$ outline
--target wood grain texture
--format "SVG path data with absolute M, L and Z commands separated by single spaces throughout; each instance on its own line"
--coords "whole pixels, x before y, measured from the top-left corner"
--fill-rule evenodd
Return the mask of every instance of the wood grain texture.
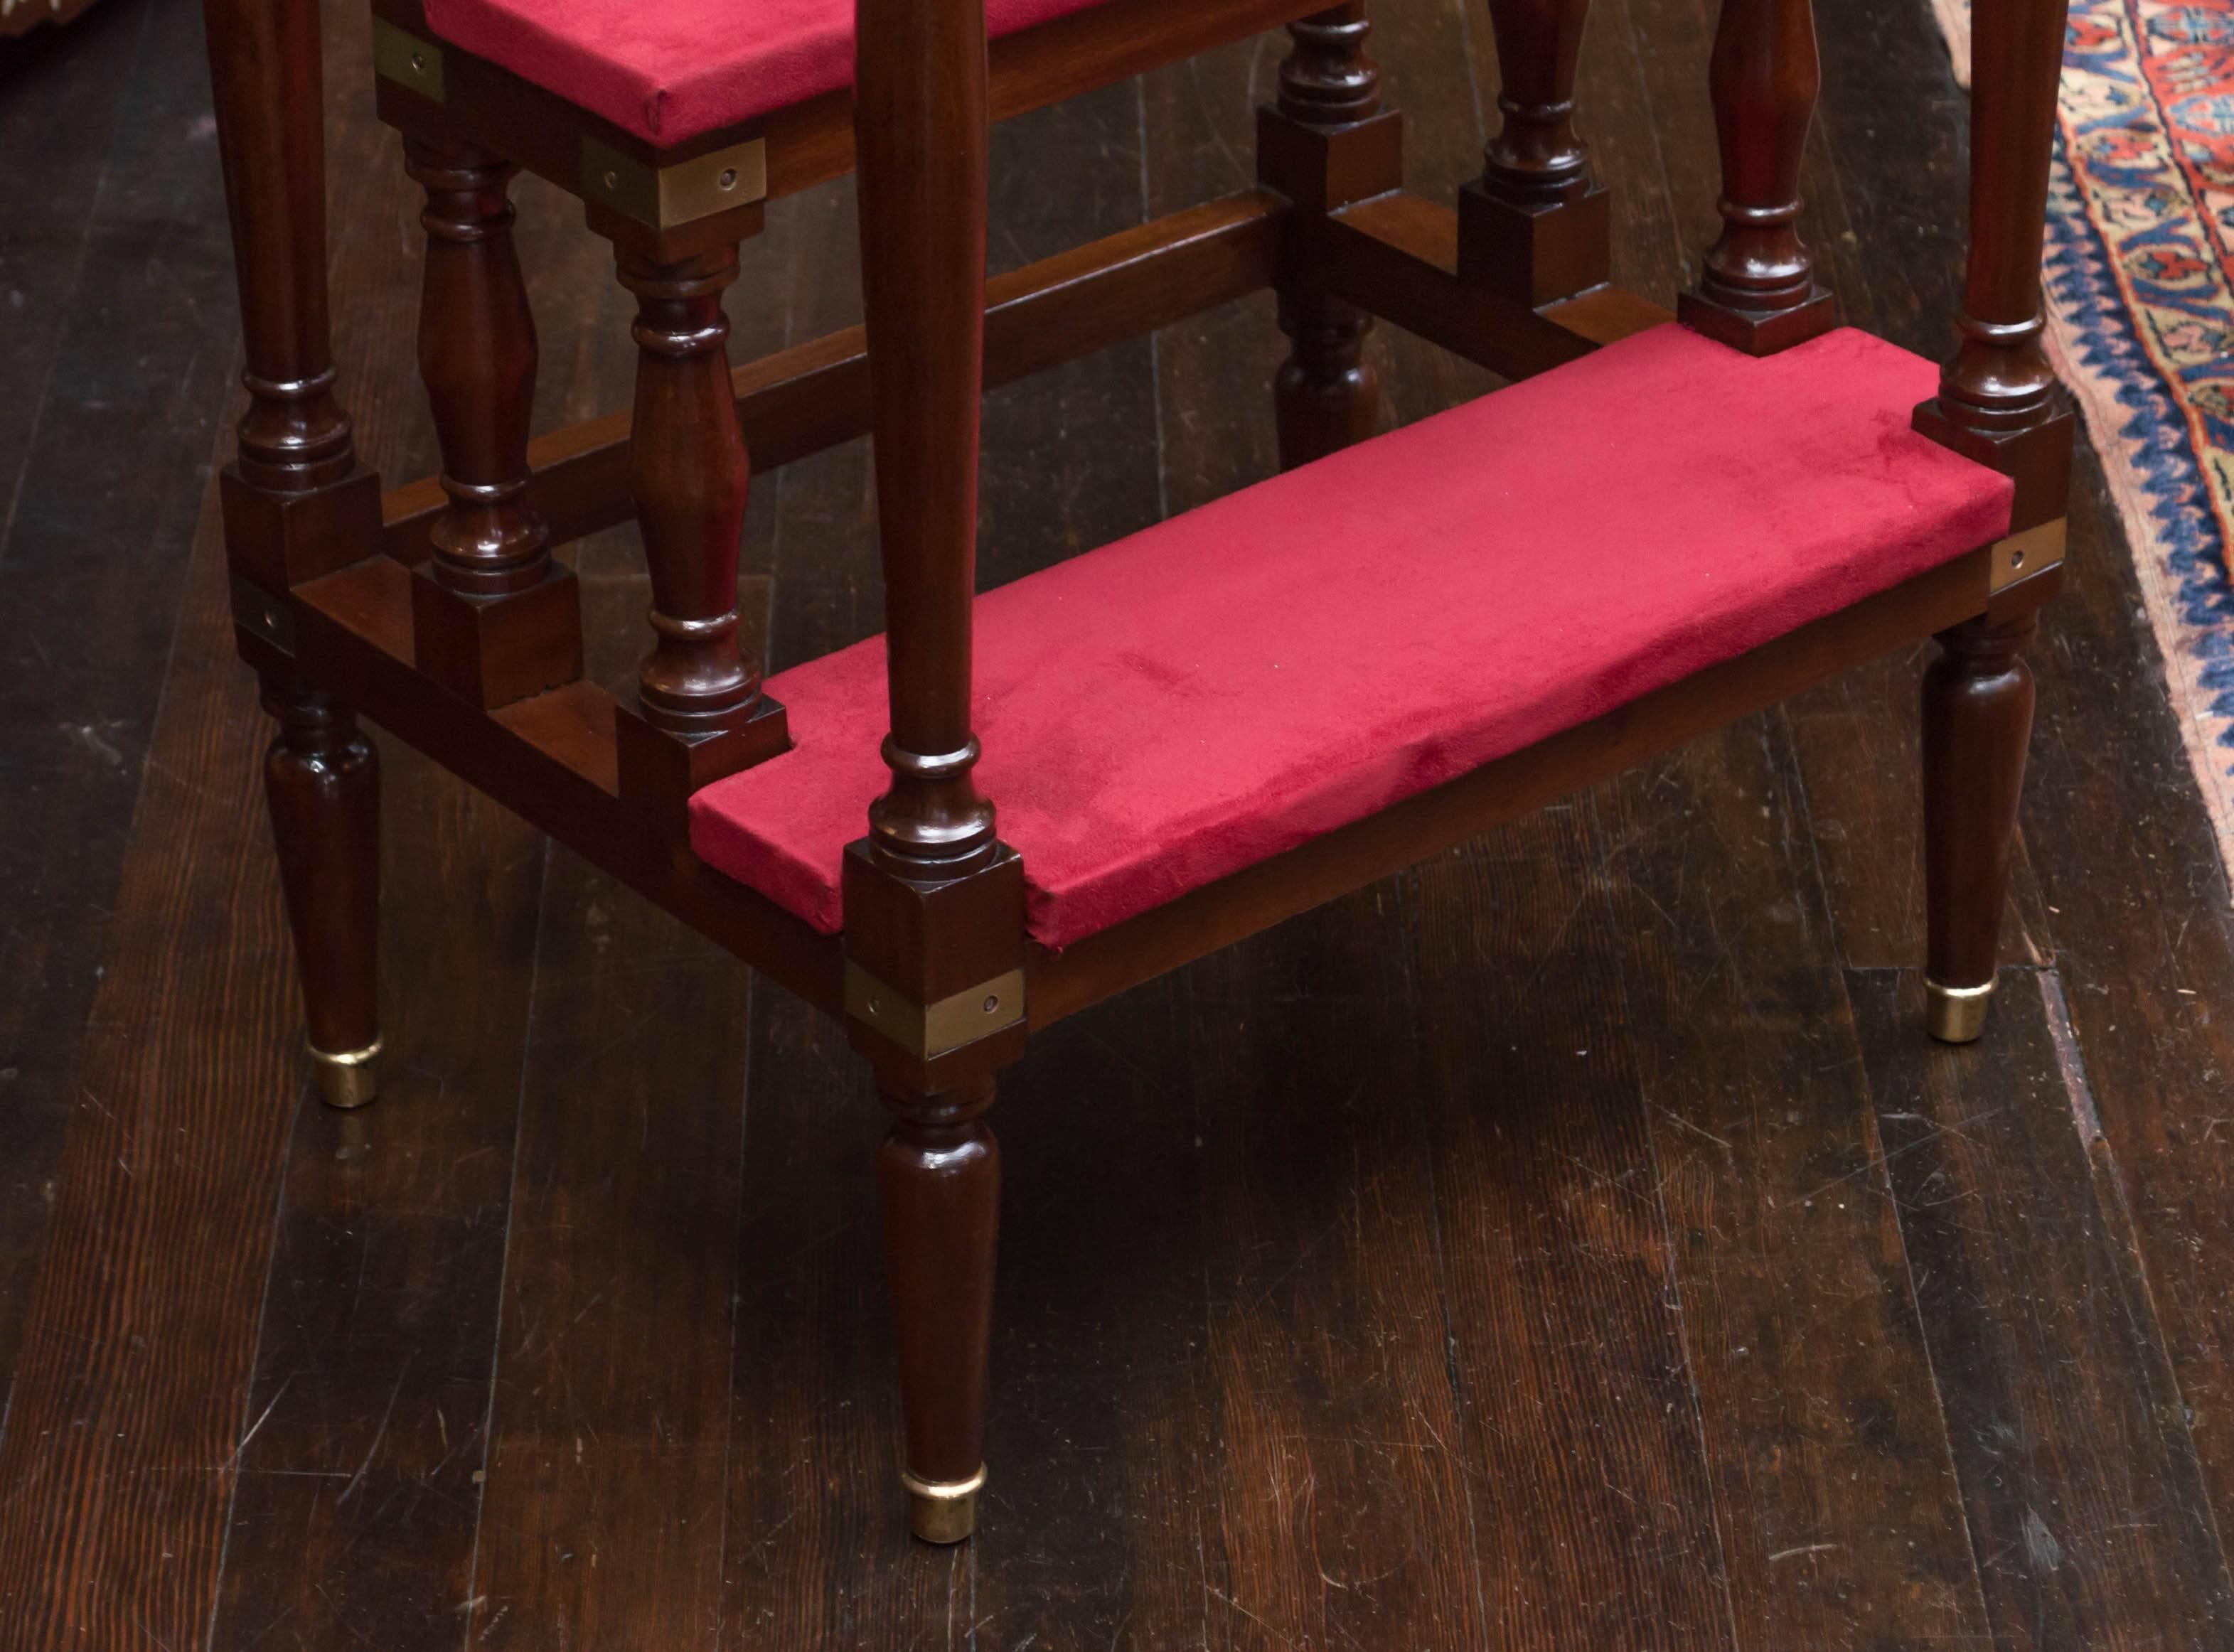
M 1745 719 L 1597 793 L 1617 931 L 1624 936 L 1623 1015 L 1644 1095 L 1680 1293 L 1683 1345 L 1710 1466 L 1739 1647 L 1943 1645 L 1986 1637 L 1986 1619 L 1906 1253 L 1843 974 L 1816 878 L 1788 737 L 1773 714 Z
M 2178 729 L 2162 698 L 2129 686 L 2157 669 L 2133 574 L 2098 468 L 2082 466 L 2069 552 L 2074 571 L 2041 653 L 2041 707 L 2030 813 L 2045 900 L 2056 917 L 2060 974 L 2119 1187 L 2130 1211 L 2155 1321 L 2143 1333 L 2161 1339 L 2201 1462 L 2213 1521 L 2223 1543 L 2234 1527 L 2234 1311 L 2221 1263 L 2234 1244 L 2234 1131 L 2222 1101 L 2234 1064 L 2234 1031 L 2218 1009 L 2234 996 L 2234 925 L 2222 862 L 2190 780 Z
M 88 1040 L 69 1081 L 77 1100 L 55 1177 L 54 1218 L 25 1310 L 25 1335 L 0 1454 L 0 1610 L 24 1645 L 193 1644 L 207 1629 L 246 1413 L 288 1121 L 308 1087 L 299 1055 L 300 1022 L 275 862 L 260 812 L 260 754 L 269 730 L 232 650 L 221 542 L 212 508 L 203 515 L 161 710 L 153 731 L 136 832 L 123 865 L 113 957 L 92 1008 Z
M 548 847 L 519 820 L 392 741 L 384 781 L 389 896 L 384 905 L 389 1081 L 375 1108 L 342 1122 L 312 1107 L 298 1120 L 282 1201 L 252 1412 L 262 1419 L 233 1501 L 230 1571 L 213 1628 L 219 1646 L 280 1635 L 312 1645 L 362 1636 L 407 1645 L 458 1630 L 472 1579 L 538 915 Z M 336 250 L 334 287 L 339 366 L 367 457 L 393 471 L 430 463 L 434 438 L 411 354 L 418 275 L 417 194 L 372 109 L 363 15 L 343 7 L 326 14 Z M 551 192 L 525 186 L 521 247 L 538 304 L 610 291 L 610 262 L 569 223 L 552 223 Z M 541 386 L 545 416 L 598 396 L 594 358 L 568 351 Z
M 1854 975 L 1852 989 L 1891 1176 L 1996 1642 L 2015 1647 L 2216 1648 L 2234 1633 L 2234 1592 L 2185 1416 L 2160 1349 L 2114 1176 L 2096 1177 L 2095 1099 L 2067 1022 L 2057 974 L 2015 973 L 1998 1006 L 1995 1059 L 1977 1061 L 1976 1051 L 1930 1048 L 1912 1033 L 1923 996 L 1913 973 Z
M 0 900 L 9 915 L 0 934 L 0 1389 L 14 1368 L 69 1119 L 84 1106 L 73 1082 L 104 970 L 115 957 L 112 919 L 192 547 L 235 362 L 221 193 L 207 133 L 207 80 L 180 70 L 200 57 L 199 19 L 186 8 L 114 1 L 77 25 L 9 44 L 0 69 L 0 152 L 40 187 L 10 189 L 0 218 L 0 568 L 20 638 L 0 682 Z
M 354 1118 L 301 1108 L 291 967 L 253 786 L 265 726 L 231 658 L 210 539 L 167 681 L 121 907 L 82 1084 L 23 1073 L 0 1118 L 70 1120 L 49 1250 L 23 1253 L 37 1303 L 0 1455 L 0 1640 L 9 1649 L 278 1645 L 696 1643 L 730 1647 L 1619 1646 L 2206 1645 L 2225 1638 L 2223 1544 L 2234 1465 L 2222 1393 L 2234 1355 L 2220 1266 L 2234 1231 L 2217 1003 L 2234 995 L 2234 933 L 2209 831 L 2150 668 L 2121 548 L 2092 477 L 2073 524 L 2074 586 L 2042 635 L 2037 781 L 2011 910 L 2068 995 L 2068 1045 L 2045 1007 L 1950 1081 L 1913 1040 L 1912 983 L 1835 967 L 1919 960 L 1912 659 L 1899 660 L 1037 1035 L 996 1113 L 1009 1164 L 983 1534 L 963 1554 L 911 1545 L 891 1478 L 899 1438 L 872 1187 L 881 1117 L 839 1030 L 560 855 L 504 813 L 388 743 L 391 1035 L 401 1056 L 389 1096 Z M 987 399 L 981 577 L 1001 581 L 1271 472 L 1277 329 L 1264 299 L 1211 311 Z M 1803 176 L 1810 241 L 1857 316 L 1936 354 L 1955 297 L 1960 114 L 1922 16 L 1875 4 L 1822 10 L 1826 104 Z M 1250 114 L 1285 42 L 1275 36 L 1032 117 L 996 137 L 994 263 L 1011 267 L 1247 180 Z M 1617 273 L 1665 297 L 1714 225 L 1708 0 L 1596 0 L 1578 118 L 1617 207 Z M 336 297 L 345 395 L 371 456 L 403 474 L 431 456 L 412 359 L 414 206 L 368 108 L 359 10 L 334 9 Z M 789 664 L 881 624 L 865 449 L 807 459 L 756 488 L 743 544 L 747 597 Z M 611 406 L 630 368 L 624 301 L 570 205 L 523 187 L 520 240 L 545 344 L 543 425 Z M 857 317 L 852 199 L 843 184 L 781 202 L 731 294 L 741 358 L 839 330 Z M 1440 192 L 1474 164 L 1487 30 L 1479 10 L 1381 3 L 1375 49 L 1411 122 L 1413 180 Z M 1488 379 L 1388 327 L 1371 345 L 1396 417 L 1419 417 Z M 580 547 L 593 612 L 640 604 L 642 567 L 627 533 Z M 531 970 L 539 988 L 518 1213 L 511 1192 Z M 167 624 L 145 618 L 104 661 L 156 658 Z M 624 619 L 595 669 L 624 680 L 638 628 Z M 202 454 L 148 460 L 191 503 Z M 2098 1102 L 2099 1134 L 2068 1104 L 2074 1059 Z M 218 263 L 201 329 L 231 327 Z M 42 945 L 110 944 L 58 918 Z M 108 310 L 81 298 L 82 358 Z
M 750 977 L 741 964 L 572 856 L 555 857 L 542 886 L 529 1025 L 477 1551 L 464 1617 L 470 1643 L 492 1649 L 708 1643 L 722 1623 L 723 1531 Z M 632 543 L 585 545 L 585 629 L 609 640 L 591 673 L 624 685 L 633 678 L 636 628 L 650 589 Z M 747 627 L 755 645 L 764 627 L 757 613 Z
M 1698 1412 L 1685 1362 L 1669 1234 L 1636 1067 L 1622 1036 L 1621 956 L 1629 937 L 1616 929 L 1587 799 L 1558 805 L 1420 868 L 1414 945 L 1425 1088 L 1466 1458 L 1478 1482 L 1474 1542 L 1490 1639 L 1503 1645 L 1724 1648 L 1733 1644 L 1721 1541 L 1715 1526 Z

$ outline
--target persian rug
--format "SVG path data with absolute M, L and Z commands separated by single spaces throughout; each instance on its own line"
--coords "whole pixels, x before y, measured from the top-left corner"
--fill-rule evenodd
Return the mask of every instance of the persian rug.
M 2228 581 L 2228 546 L 2234 530 L 2234 0 L 2070 0 L 2045 258 L 2048 349 L 2099 452 L 2134 558 L 2149 620 L 2166 664 L 2169 694 L 2225 861 L 2234 870 L 2234 596 Z M 1969 83 L 1969 0 L 1930 0 L 1947 36 L 1958 82 Z

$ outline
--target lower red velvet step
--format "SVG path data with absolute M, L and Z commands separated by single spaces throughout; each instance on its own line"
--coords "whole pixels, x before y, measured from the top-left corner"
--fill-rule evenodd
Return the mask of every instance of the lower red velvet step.
M 1852 329 L 1758 361 L 1671 324 L 1272 480 L 984 595 L 976 604 L 976 728 L 984 748 L 977 774 L 1025 868 L 1030 934 L 1057 949 L 1729 658 L 2006 534 L 2011 483 L 1911 431 L 1910 410 L 1937 390 L 1932 364 Z M 887 722 L 881 637 L 771 677 L 789 716 L 794 750 L 702 790 L 690 803 L 691 842 L 702 858 L 827 933 L 841 929 L 840 859 L 886 779 L 878 752 Z

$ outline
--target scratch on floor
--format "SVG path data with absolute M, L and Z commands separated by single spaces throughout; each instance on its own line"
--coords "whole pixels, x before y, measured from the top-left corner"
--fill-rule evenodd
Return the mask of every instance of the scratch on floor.
M 2102 1127 L 2073 1027 L 2068 1004 L 2057 970 L 2047 970 L 2035 972 L 2057 1060 L 2080 1139 L 2090 1150 L 2102 1139 Z

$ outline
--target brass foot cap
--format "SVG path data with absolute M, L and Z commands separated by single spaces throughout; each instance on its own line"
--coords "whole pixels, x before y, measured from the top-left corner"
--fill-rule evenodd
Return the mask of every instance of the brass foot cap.
M 322 1099 L 327 1105 L 341 1109 L 355 1109 L 371 1102 L 379 1092 L 381 1041 L 359 1049 L 343 1052 L 323 1052 L 312 1048 L 309 1052 L 313 1061 Z
M 1950 987 L 1927 978 L 1927 1031 L 1933 1039 L 1948 1043 L 1966 1043 L 1976 1041 L 1983 1030 L 1995 982 L 1964 987 Z
M 911 1499 L 910 1526 L 915 1538 L 932 1544 L 947 1544 L 962 1541 L 973 1535 L 977 1519 L 977 1494 L 986 1482 L 986 1471 L 982 1466 L 975 1474 L 962 1481 L 937 1482 L 923 1480 L 903 1470 L 900 1477 Z

